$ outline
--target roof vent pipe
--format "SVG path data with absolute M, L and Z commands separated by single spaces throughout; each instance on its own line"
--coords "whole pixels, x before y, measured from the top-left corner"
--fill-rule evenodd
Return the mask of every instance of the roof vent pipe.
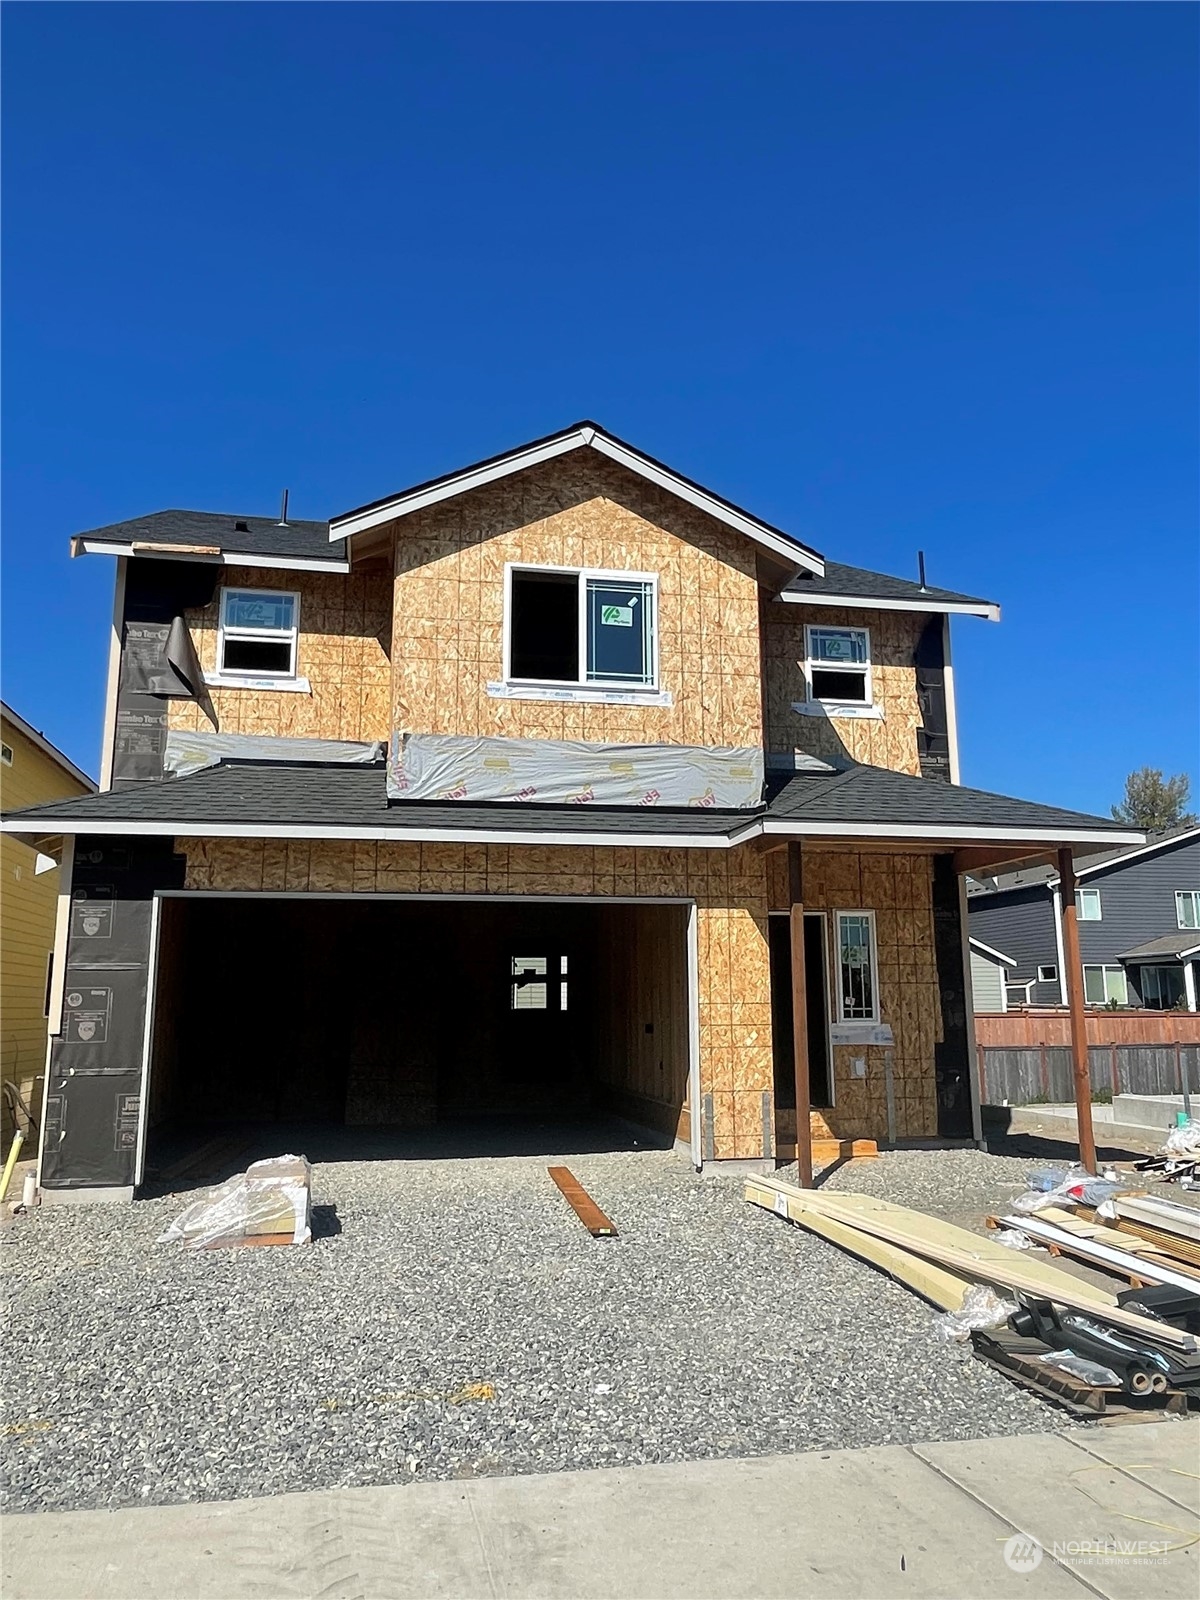
M 289 491 L 285 488 L 282 493 L 280 516 L 278 526 L 288 526 L 288 511 Z
M 918 550 L 919 586 L 922 591 L 926 590 L 925 556 L 923 550 Z

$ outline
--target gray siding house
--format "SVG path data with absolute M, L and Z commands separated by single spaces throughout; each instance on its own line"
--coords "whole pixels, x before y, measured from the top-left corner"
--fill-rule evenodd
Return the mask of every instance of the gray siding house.
M 1196 1012 L 1200 990 L 1200 827 L 1193 826 L 1165 835 L 1151 844 L 1095 857 L 1078 869 L 1078 922 L 1087 1003 L 1165 1010 L 1183 1007 Z M 1067 1001 L 1064 961 L 1058 930 L 1059 879 L 1049 868 L 1039 868 L 972 881 L 967 892 L 971 941 L 1005 953 L 1012 965 L 1005 968 L 1006 1004 L 1065 1005 Z

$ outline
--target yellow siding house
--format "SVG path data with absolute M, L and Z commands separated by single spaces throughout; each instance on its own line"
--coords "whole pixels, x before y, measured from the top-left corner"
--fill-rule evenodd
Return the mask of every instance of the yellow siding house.
M 15 1081 L 29 1100 L 33 1083 L 43 1073 L 46 1049 L 46 1003 L 49 957 L 54 944 L 56 906 L 60 874 L 56 867 L 37 873 L 38 855 L 33 848 L 7 835 L 0 837 L 0 1069 L 5 1080 Z M 96 791 L 94 782 L 12 709 L 0 701 L 0 803 L 5 811 L 38 802 L 69 798 Z M 7 1109 L 2 1117 L 5 1143 L 12 1131 Z

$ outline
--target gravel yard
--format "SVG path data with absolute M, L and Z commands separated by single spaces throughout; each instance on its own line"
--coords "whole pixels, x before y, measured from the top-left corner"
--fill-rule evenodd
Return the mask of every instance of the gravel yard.
M 131 1208 L 47 1209 L 17 1220 L 0 1235 L 8 1291 L 3 1458 L 7 1510 L 66 1509 L 238 1497 L 307 1489 L 843 1447 L 1059 1429 L 1069 1421 L 935 1335 L 932 1311 L 912 1294 L 818 1239 L 743 1201 L 740 1181 L 697 1177 L 670 1152 L 570 1155 L 569 1165 L 621 1230 L 619 1240 L 592 1240 L 546 1176 L 547 1159 L 326 1163 L 314 1169 L 314 1204 L 337 1209 L 311 1248 L 190 1252 L 154 1241 L 189 1196 L 145 1201 Z M 1032 1163 L 963 1151 L 892 1154 L 836 1172 L 830 1186 L 864 1190 L 949 1216 L 980 1216 L 1019 1190 Z

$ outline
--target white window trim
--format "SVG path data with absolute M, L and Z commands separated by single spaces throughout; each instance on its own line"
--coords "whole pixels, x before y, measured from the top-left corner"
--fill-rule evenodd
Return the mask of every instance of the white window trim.
M 228 686 L 283 687 L 297 685 L 300 593 L 273 588 L 261 590 L 231 585 L 221 587 L 219 599 L 216 672 L 204 675 L 206 683 Z M 237 640 L 279 640 L 287 638 L 290 644 L 290 665 L 286 671 L 242 671 L 224 667 L 224 652 L 226 636 L 225 615 L 227 599 L 231 594 L 252 594 L 292 599 L 292 621 L 291 629 L 235 628 L 228 630 L 228 637 Z M 309 687 L 305 680 L 304 689 Z
M 1076 908 L 1077 920 L 1081 922 L 1101 922 L 1103 918 L 1101 892 L 1098 888 L 1080 887 L 1076 889 Z M 1097 913 L 1095 917 L 1085 916 L 1083 910 L 1084 898 L 1094 898 Z
M 1058 967 L 1054 964 L 1042 964 L 1037 967 L 1037 983 L 1045 983 L 1058 984 L 1059 978 Z
M 1177 924 L 1178 929 L 1191 931 L 1200 927 L 1200 890 L 1174 890 Z M 1183 920 L 1183 912 L 1184 902 L 1189 899 L 1193 903 L 1195 920 L 1189 924 Z
M 510 561 L 504 567 L 504 608 L 502 638 L 502 687 L 514 698 L 539 698 L 544 694 L 560 699 L 564 690 L 572 697 L 617 694 L 634 697 L 639 703 L 661 696 L 659 635 L 660 627 L 658 573 L 626 571 Z M 576 577 L 577 584 L 578 624 L 578 677 L 574 680 L 540 680 L 515 677 L 511 670 L 512 580 L 514 572 L 548 573 Z M 592 579 L 619 583 L 643 583 L 651 585 L 653 616 L 650 643 L 652 662 L 652 680 L 647 684 L 634 684 L 624 681 L 587 678 L 587 603 L 588 581 Z
M 806 687 L 807 707 L 822 707 L 829 715 L 867 716 L 878 715 L 874 694 L 872 653 L 870 629 L 866 627 L 833 624 L 805 623 L 805 658 L 802 664 Z M 841 631 L 861 634 L 865 641 L 866 663 L 853 663 L 847 670 L 864 670 L 865 701 L 828 700 L 815 695 L 813 687 L 814 662 L 811 636 L 815 632 Z M 818 663 L 817 670 L 839 670 L 828 663 Z M 797 709 L 806 703 L 801 701 Z
M 864 908 L 836 908 L 833 913 L 833 959 L 834 971 L 831 975 L 831 983 L 836 981 L 835 999 L 838 1024 L 848 1027 L 860 1026 L 866 1028 L 880 1025 L 882 1021 L 879 985 L 879 967 L 875 911 Z M 869 950 L 873 1008 L 871 1017 L 847 1017 L 844 1013 L 844 998 L 841 976 L 841 959 L 840 922 L 843 917 L 866 917 L 869 930 Z

